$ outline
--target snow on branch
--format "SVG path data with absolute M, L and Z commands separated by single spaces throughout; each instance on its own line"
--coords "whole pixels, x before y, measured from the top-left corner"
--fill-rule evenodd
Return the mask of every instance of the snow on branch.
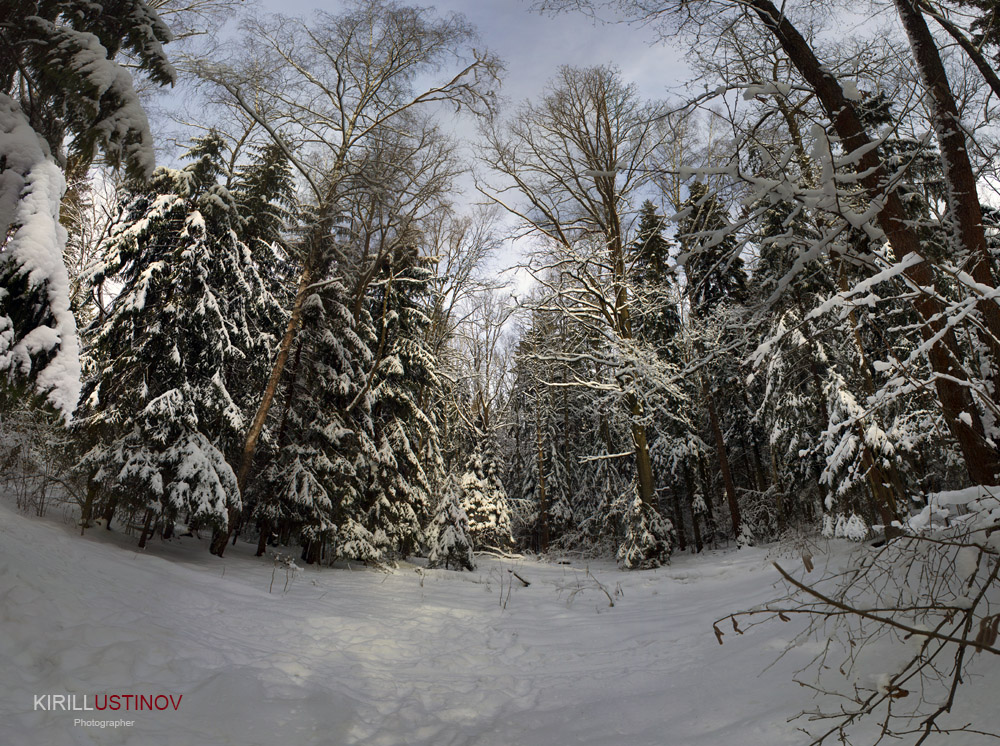
M 47 149 L 13 100 L 0 93 L 0 162 L 5 166 L 0 173 L 0 225 L 7 240 L 0 250 L 0 275 L 5 287 L 0 288 L 0 369 L 10 380 L 25 379 L 32 380 L 38 393 L 66 418 L 71 417 L 79 400 L 81 371 L 76 323 L 70 308 L 69 280 L 62 256 L 68 234 L 59 221 L 60 202 L 65 190 L 65 180 L 59 167 L 48 157 Z

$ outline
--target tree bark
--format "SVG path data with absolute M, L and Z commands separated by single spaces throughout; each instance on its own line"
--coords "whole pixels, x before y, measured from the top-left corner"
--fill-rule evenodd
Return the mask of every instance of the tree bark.
M 267 385 L 245 440 L 239 469 L 237 473 L 237 482 L 240 494 L 243 495 L 261 434 L 283 373 L 300 323 L 304 302 L 311 284 L 313 272 L 310 259 L 306 261 L 300 276 L 296 294 L 290 314 Z M 239 509 L 230 506 L 226 531 L 218 530 L 214 533 L 210 551 L 218 557 L 222 557 L 239 517 Z
M 150 532 L 150 528 L 154 513 L 151 509 L 147 509 L 143 528 L 138 545 L 139 548 L 145 548 Z
M 259 557 L 264 555 L 266 551 L 267 542 L 271 532 L 270 525 L 265 521 L 261 521 L 258 544 L 256 554 L 255 556 Z
M 643 503 L 658 511 L 659 506 L 654 484 L 653 474 L 646 427 L 636 421 L 642 414 L 641 404 L 634 397 L 630 395 L 633 420 L 631 428 L 635 454 L 639 496 Z
M 967 151 L 967 139 L 950 85 L 936 45 L 923 16 L 911 0 L 895 0 L 896 8 L 908 37 L 913 54 L 925 86 L 931 97 L 932 125 L 938 138 L 945 181 L 948 187 L 946 194 L 948 207 L 961 245 L 968 251 L 972 277 L 978 283 L 992 288 L 996 286 L 990 265 L 991 259 L 986 240 L 976 179 Z M 991 352 L 994 367 L 993 376 L 995 390 L 1000 392 L 1000 379 L 997 368 L 1000 364 L 1000 307 L 994 299 L 982 299 L 976 304 L 984 318 L 988 330 L 979 334 Z
M 245 487 L 262 430 L 273 401 L 301 320 L 303 307 L 312 279 L 312 269 L 307 262 L 300 276 L 296 294 L 284 334 L 280 343 L 277 355 L 260 403 L 245 440 L 240 467 L 236 477 L 241 493 Z
M 845 96 L 835 76 L 822 66 L 810 46 L 788 19 L 768 0 L 748 0 L 748 5 L 774 35 L 792 63 L 817 95 L 823 108 L 833 124 L 846 152 L 858 154 L 854 169 L 870 200 L 883 203 L 876 220 L 900 262 L 913 253 L 922 259 L 907 269 L 904 274 L 917 288 L 932 288 L 934 283 L 933 271 L 923 259 L 919 239 L 908 221 L 901 201 L 896 193 L 888 190 L 889 175 L 852 104 Z M 921 332 L 924 340 L 930 344 L 928 355 L 943 416 L 962 453 L 970 479 L 976 484 L 994 484 L 1000 472 L 1000 460 L 996 451 L 986 441 L 981 416 L 967 388 L 967 375 L 957 362 L 959 350 L 954 331 L 941 320 L 945 309 L 933 294 L 919 292 L 912 303 L 923 322 Z
M 713 396 L 703 376 L 701 380 L 703 393 L 709 413 L 711 426 L 715 440 L 717 456 L 724 482 L 728 505 L 730 510 L 733 534 L 734 538 L 739 538 L 741 527 L 741 517 L 726 446 Z
M 117 497 L 111 496 L 105 506 L 102 517 L 105 522 L 105 529 L 110 530 L 112 520 L 117 508 Z
M 88 480 L 87 492 L 84 504 L 81 511 L 81 535 L 83 535 L 86 529 L 91 526 L 91 518 L 95 501 L 100 490 L 99 484 L 92 480 Z
M 683 522 L 683 515 L 681 507 L 681 499 L 678 493 L 674 491 L 672 503 L 674 522 L 674 528 L 679 550 L 683 552 L 687 547 L 687 539 L 685 529 Z
M 539 552 L 547 552 L 549 539 L 549 524 L 547 490 L 545 471 L 543 444 L 540 421 L 541 413 L 541 407 L 540 402 L 536 402 L 537 409 L 535 414 L 536 434 L 536 449 L 539 486 L 539 508 L 540 512 L 539 529 Z
M 699 515 L 694 509 L 694 503 L 696 495 L 693 480 L 687 463 L 683 463 L 684 477 L 688 500 L 688 506 L 691 513 L 693 533 L 696 553 L 701 553 L 703 549 L 703 541 L 699 523 Z
M 952 23 L 936 9 L 931 6 L 926 0 L 921 0 L 920 5 L 921 9 L 936 20 L 939 25 L 955 40 L 975 65 L 995 95 L 1000 99 L 1000 78 L 977 46 L 956 26 Z

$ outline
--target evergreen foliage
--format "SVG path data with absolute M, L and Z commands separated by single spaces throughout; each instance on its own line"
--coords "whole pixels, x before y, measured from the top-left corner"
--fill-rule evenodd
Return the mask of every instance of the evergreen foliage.
M 0 237 L 0 374 L 15 395 L 29 391 L 68 420 L 78 404 L 81 377 L 76 322 L 70 307 L 70 285 L 62 255 L 68 236 L 59 221 L 61 201 L 66 188 L 63 166 L 75 176 L 84 173 L 99 150 L 111 166 L 123 166 L 132 176 L 149 176 L 154 166 L 152 137 L 130 73 L 119 62 L 126 56 L 156 84 L 173 83 L 175 74 L 162 49 L 171 33 L 143 0 L 115 0 L 111 2 L 4 0 L 0 4 Z M 68 142 L 69 157 L 62 151 Z
M 11 97 L 32 127 L 47 142 L 52 153 L 59 153 L 67 139 L 74 170 L 83 171 L 99 150 L 111 165 L 123 165 L 132 176 L 150 176 L 154 166 L 153 145 L 147 119 L 133 86 L 131 74 L 117 61 L 126 57 L 156 84 L 172 84 L 177 76 L 162 47 L 171 37 L 169 30 L 144 0 L 106 0 L 102 2 L 30 0 L 6 0 L 0 5 L 4 43 L 0 56 L 0 97 Z
M 429 547 L 428 558 L 428 567 L 433 568 L 444 566 L 445 569 L 467 569 L 471 571 L 475 569 L 469 520 L 461 506 L 460 491 L 453 481 L 449 480 L 449 484 L 445 490 L 443 496 L 428 530 L 427 542 Z
M 469 534 L 476 549 L 508 550 L 512 544 L 510 513 L 505 489 L 499 480 L 497 466 L 488 451 L 484 454 L 477 448 L 468 457 L 465 470 L 460 479 L 461 506 L 469 521 Z
M 246 375 L 247 361 L 260 353 L 260 322 L 271 312 L 268 294 L 247 248 L 238 238 L 239 215 L 233 195 L 221 184 L 223 139 L 214 133 L 195 141 L 187 156 L 191 162 L 181 170 L 159 168 L 148 187 L 137 191 L 127 200 L 105 250 L 105 259 L 92 275 L 94 290 L 113 283 L 118 289 L 113 301 L 87 332 L 91 342 L 88 378 L 84 390 L 82 425 L 96 442 L 84 458 L 95 481 L 169 521 L 180 516 L 222 527 L 242 501 L 226 453 L 234 450 L 245 424 L 244 414 L 230 393 L 229 382 Z
M 725 208 L 717 195 L 703 182 L 693 182 L 689 188 L 689 196 L 684 206 L 684 216 L 678 222 L 677 229 L 687 280 L 687 292 L 694 312 L 703 315 L 710 312 L 722 300 L 740 302 L 745 299 L 747 292 L 747 280 L 738 242 L 731 232 L 731 227 Z

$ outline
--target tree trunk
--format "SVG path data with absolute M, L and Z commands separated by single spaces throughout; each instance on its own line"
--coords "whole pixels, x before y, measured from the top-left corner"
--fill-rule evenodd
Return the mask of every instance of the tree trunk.
M 855 170 L 870 200 L 882 203 L 876 219 L 900 262 L 912 254 L 921 257 L 920 261 L 908 267 L 904 274 L 917 288 L 932 288 L 934 283 L 933 271 L 922 258 L 919 239 L 908 221 L 901 201 L 895 192 L 885 190 L 891 179 L 855 110 L 834 75 L 821 65 L 810 46 L 788 19 L 768 0 L 748 0 L 748 4 L 775 36 L 790 60 L 814 91 L 841 140 L 846 152 L 856 154 Z M 966 374 L 957 363 L 959 350 L 954 331 L 941 320 L 945 310 L 935 296 L 919 292 L 912 303 L 923 322 L 920 333 L 930 345 L 928 355 L 943 416 L 962 453 L 971 480 L 976 484 L 993 484 L 1000 473 L 1000 462 L 996 451 L 986 441 L 979 412 L 968 390 Z
M 112 520 L 114 516 L 117 506 L 117 497 L 111 496 L 105 506 L 102 516 L 102 518 L 105 522 L 105 529 L 110 530 Z
M 968 251 L 972 277 L 978 283 L 993 289 L 996 285 L 990 266 L 991 258 L 986 240 L 975 174 L 968 157 L 966 136 L 952 91 L 936 45 L 923 16 L 911 0 L 894 0 L 926 89 L 931 95 L 931 120 L 941 148 L 943 172 L 947 186 L 946 199 L 961 245 Z M 987 329 L 980 333 L 980 337 L 992 354 L 994 389 L 1000 392 L 1000 306 L 992 299 L 982 299 L 976 304 L 985 321 Z
M 262 521 L 260 528 L 260 534 L 256 554 L 257 557 L 263 556 L 266 552 L 267 542 L 271 532 L 269 524 L 265 521 Z
M 549 526 L 548 505 L 545 473 L 544 454 L 540 420 L 541 414 L 540 401 L 535 412 L 537 464 L 539 484 L 539 508 L 540 512 L 539 529 L 539 552 L 547 552 L 549 539 Z
M 643 503 L 658 511 L 659 506 L 654 484 L 652 466 L 646 429 L 644 425 L 633 422 L 632 427 L 632 435 L 635 448 L 635 453 L 639 495 Z M 634 414 L 640 413 L 633 409 Z
M 139 548 L 145 548 L 150 532 L 150 528 L 154 513 L 151 509 L 147 509 L 143 528 L 138 545 Z
M 981 51 L 964 33 L 937 10 L 924 0 L 920 4 L 920 8 L 935 19 L 938 23 L 959 45 L 966 53 L 976 66 L 995 95 L 1000 99 L 1000 78 Z
M 779 534 L 783 533 L 788 523 L 787 509 L 783 500 L 784 493 L 780 486 L 780 481 L 776 458 L 772 448 L 770 454 L 772 483 L 775 487 L 776 505 L 777 525 Z
M 717 525 L 714 514 L 712 495 L 712 483 L 707 470 L 706 459 L 699 458 L 698 468 L 702 482 L 705 499 L 706 513 L 706 526 L 710 529 L 713 548 L 717 548 L 718 544 L 717 539 L 718 536 Z
M 679 550 L 683 552 L 687 546 L 687 539 L 683 521 L 683 516 L 681 508 L 681 502 L 680 495 L 674 491 L 672 502 L 675 534 L 677 538 Z
M 240 466 L 237 475 L 237 482 L 241 496 L 244 492 L 257 447 L 267 416 L 272 405 L 300 323 L 304 302 L 312 281 L 312 272 L 311 262 L 307 261 L 300 276 L 297 290 L 285 332 L 280 343 L 278 352 L 261 401 L 245 439 Z M 217 556 L 222 557 L 239 517 L 239 508 L 230 505 L 226 531 L 218 530 L 214 533 L 210 551 Z
M 688 506 L 691 513 L 693 533 L 696 553 L 701 553 L 703 549 L 703 541 L 699 523 L 699 515 L 694 509 L 694 502 L 696 497 L 693 479 L 688 466 L 685 462 L 683 466 L 684 474 L 684 478 L 688 500 Z
M 92 480 L 88 480 L 87 492 L 84 504 L 81 510 L 81 535 L 83 535 L 86 528 L 89 528 L 94 504 L 100 489 L 99 484 Z
M 702 389 L 710 417 L 710 421 L 716 445 L 716 450 L 724 482 L 728 505 L 730 510 L 733 534 L 734 538 L 739 538 L 741 527 L 741 517 L 726 446 L 713 396 L 704 378 L 701 376 Z
M 300 323 L 303 306 L 312 280 L 312 268 L 307 264 L 303 269 L 285 332 L 279 346 L 279 349 L 260 403 L 245 440 L 240 467 L 236 477 L 241 493 L 243 492 L 260 436 L 275 395 Z

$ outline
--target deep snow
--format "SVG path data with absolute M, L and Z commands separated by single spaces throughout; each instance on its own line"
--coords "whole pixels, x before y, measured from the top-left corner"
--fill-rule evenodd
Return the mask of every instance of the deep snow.
M 772 597 L 778 576 L 765 549 L 677 557 L 671 566 L 656 571 L 622 572 L 609 563 L 589 563 L 589 570 L 616 599 L 612 609 L 580 559 L 567 564 L 482 558 L 475 573 L 424 569 L 409 563 L 390 573 L 362 568 L 303 568 L 284 591 L 287 573 L 270 560 L 253 558 L 251 545 L 231 546 L 223 560 L 211 556 L 197 539 L 153 543 L 145 552 L 133 549 L 134 538 L 94 528 L 82 539 L 69 521 L 25 517 L 0 500 L 0 742 L 3 746 L 81 744 L 386 745 L 781 746 L 805 741 L 789 718 L 810 704 L 810 693 L 793 682 L 790 675 L 809 658 L 808 644 L 769 668 L 798 623 L 764 625 L 741 637 L 729 633 L 720 647 L 711 628 L 716 618 Z M 137 713 L 33 711 L 34 694 L 96 695 L 115 693 L 184 695 L 179 710 Z M 135 726 L 113 730 L 73 726 L 74 718 L 134 718 Z M 514 570 L 532 583 L 524 588 L 507 570 Z M 948 743 L 976 744 L 966 737 Z

